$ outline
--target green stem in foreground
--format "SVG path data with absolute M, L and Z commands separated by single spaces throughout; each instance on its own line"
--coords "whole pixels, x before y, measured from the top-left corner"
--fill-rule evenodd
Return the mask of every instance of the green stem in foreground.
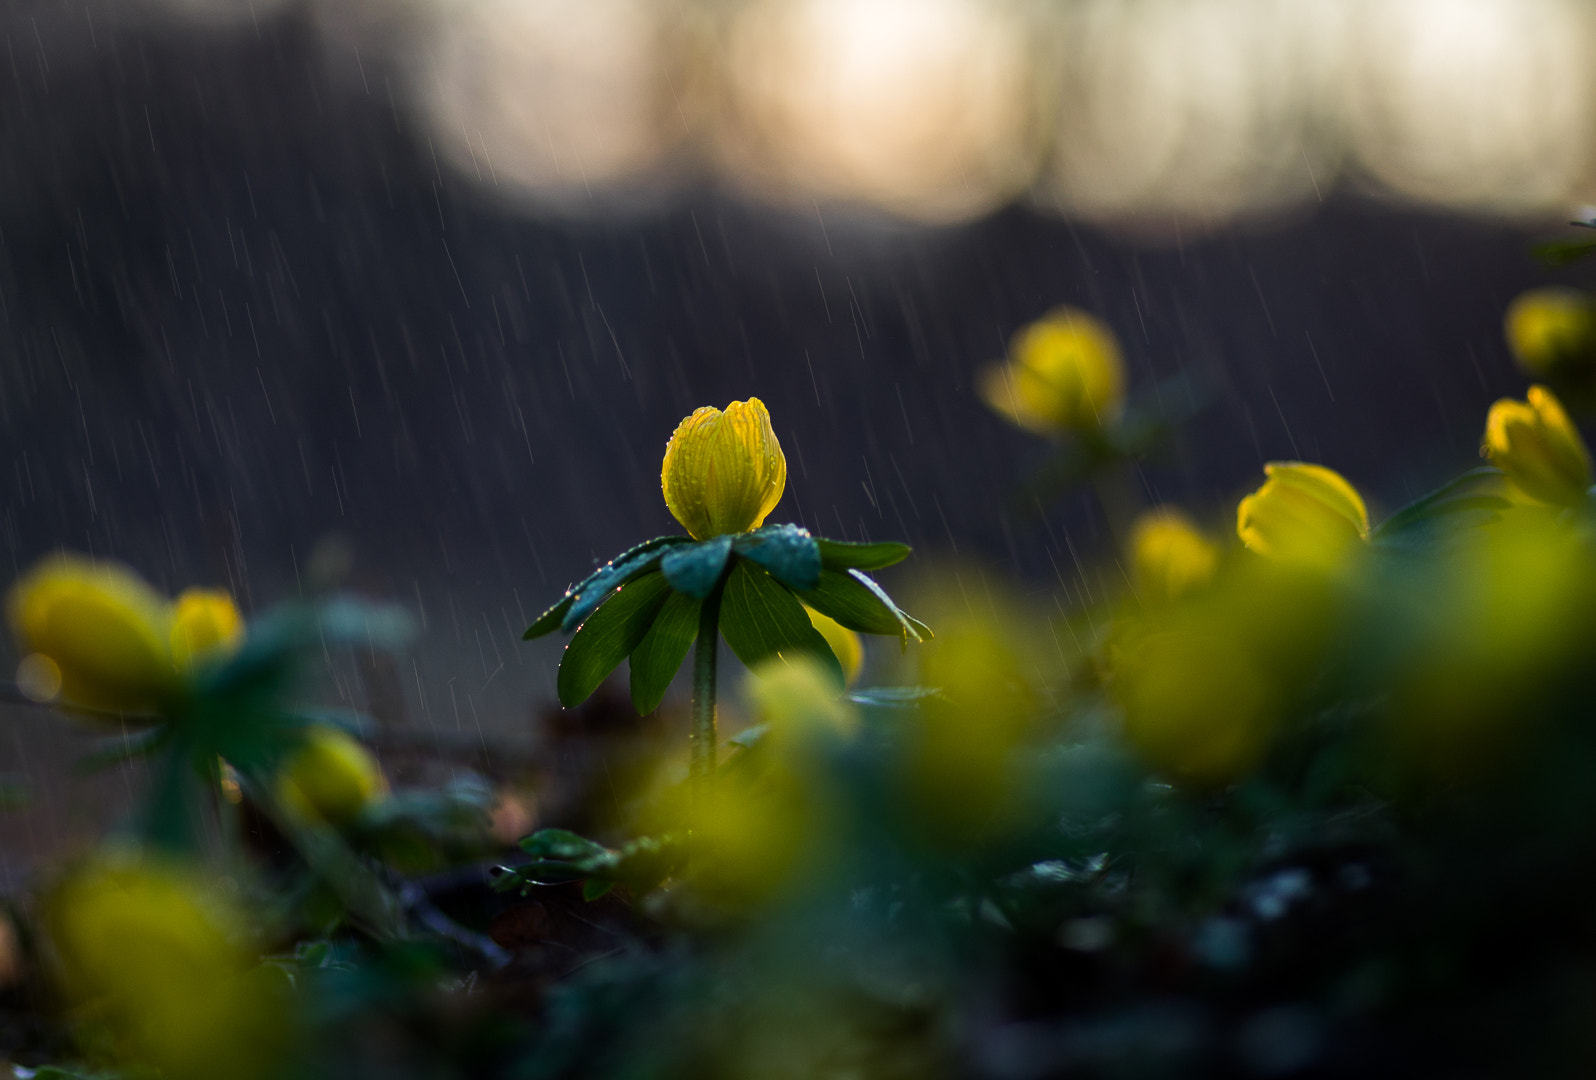
M 690 738 L 690 779 L 695 792 L 701 795 L 709 789 L 716 765 L 717 749 L 716 704 L 717 655 L 719 634 L 718 619 L 723 583 L 719 583 L 701 604 L 694 659 L 692 691 L 692 724 Z

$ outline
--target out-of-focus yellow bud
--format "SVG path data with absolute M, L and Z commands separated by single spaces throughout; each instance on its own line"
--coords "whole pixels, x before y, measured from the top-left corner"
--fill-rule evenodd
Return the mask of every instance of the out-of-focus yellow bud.
M 799 655 L 791 659 L 778 656 L 762 662 L 750 671 L 745 687 L 745 695 L 759 721 L 770 726 L 771 737 L 784 742 L 802 742 L 816 735 L 851 735 L 858 720 L 849 704 L 838 696 L 834 679 L 819 662 L 808 656 Z
M 26 654 L 22 681 L 36 688 L 57 687 L 61 702 L 95 710 L 137 712 L 151 711 L 172 695 L 179 684 L 170 645 L 171 615 L 167 602 L 130 570 L 120 565 L 63 555 L 45 559 L 16 582 L 8 593 L 6 609 L 11 628 Z
M 1020 639 L 1034 628 L 1016 611 L 994 616 L 949 613 L 937 615 L 938 636 L 920 651 L 920 682 L 940 692 L 922 703 L 918 724 L 908 729 L 909 741 L 905 754 L 905 790 L 915 822 L 939 844 L 961 845 L 977 842 L 1006 827 L 1023 807 L 1013 767 L 1015 753 L 1032 731 L 1046 704 L 1038 676 Z
M 258 1076 L 269 1071 L 287 1033 L 282 1002 L 252 966 L 242 914 L 226 897 L 183 866 L 147 860 L 103 860 L 77 871 L 47 900 L 44 920 L 64 991 L 79 1007 L 85 1026 L 120 1059 L 154 1066 L 173 1077 Z
M 679 424 L 669 441 L 662 468 L 662 488 L 668 508 L 693 538 L 701 540 L 728 533 L 746 532 L 758 528 L 783 495 L 787 473 L 785 457 L 774 433 L 767 408 L 759 398 L 750 398 L 747 402 L 732 401 L 724 412 L 713 407 L 701 407 Z
M 816 875 L 826 854 L 827 819 L 831 811 L 824 790 L 818 790 L 803 773 L 778 763 L 762 771 L 757 781 L 724 779 L 696 800 L 689 814 L 693 875 L 706 897 L 732 908 L 764 903 Z
M 289 810 L 309 819 L 319 819 L 332 824 L 342 824 L 354 818 L 375 798 L 386 790 L 386 784 L 377 761 L 359 741 L 341 730 L 329 727 L 316 727 L 308 730 L 304 741 L 285 763 L 277 777 L 277 796 Z
M 1252 652 L 1217 628 L 1184 627 L 1150 633 L 1130 643 L 1117 660 L 1114 686 L 1124 711 L 1124 730 L 1132 746 L 1155 768 L 1199 785 L 1222 784 L 1241 777 L 1257 763 L 1269 741 L 1277 703 L 1272 683 Z
M 1268 462 L 1264 467 L 1267 479 L 1259 489 L 1241 500 L 1237 509 L 1237 534 L 1246 547 L 1263 556 L 1285 562 L 1327 566 L 1337 563 L 1369 534 L 1367 507 L 1356 489 L 1335 471 L 1318 465 L 1295 462 Z
M 1443 559 L 1430 586 L 1409 602 L 1422 617 L 1408 639 L 1417 643 L 1410 655 L 1400 656 L 1391 706 L 1395 733 L 1406 740 L 1414 759 L 1429 771 L 1454 776 L 1505 759 L 1505 752 L 1528 734 L 1548 694 L 1555 696 L 1558 672 L 1577 670 L 1587 662 L 1595 584 L 1582 539 L 1540 507 L 1511 511 L 1497 522 L 1469 532 Z
M 1535 376 L 1545 378 L 1562 369 L 1596 358 L 1596 304 L 1589 295 L 1572 289 L 1552 287 L 1530 290 L 1520 295 L 1509 305 L 1504 320 L 1506 339 L 1514 358 L 1522 369 Z
M 1582 438 L 1557 398 L 1547 388 L 1537 385 L 1529 388 L 1526 401 L 1500 399 L 1489 410 L 1481 451 L 1515 486 L 1534 499 L 1553 505 L 1573 505 L 1583 500 L 1592 483 L 1592 460 Z
M 172 616 L 171 647 L 174 660 L 180 670 L 188 670 L 198 660 L 207 656 L 225 655 L 238 647 L 244 637 L 244 622 L 230 595 L 224 591 L 192 588 L 183 592 L 177 599 Z
M 989 406 L 1022 428 L 1046 435 L 1093 431 L 1117 414 L 1123 404 L 1125 377 L 1123 361 L 1114 334 L 1105 324 L 1081 310 L 1062 306 L 1020 330 L 1011 341 L 1009 362 L 986 367 L 978 376 L 978 389 Z
M 1122 708 L 1125 739 L 1153 768 L 1183 783 L 1206 788 L 1238 780 L 1263 759 L 1280 720 L 1314 683 L 1344 612 L 1345 595 L 1338 579 L 1314 565 L 1247 558 L 1222 565 L 1211 586 L 1164 605 L 1145 607 L 1128 619 L 1110 644 L 1108 659 L 1111 692 Z
M 1133 526 L 1130 539 L 1131 554 L 1136 584 L 1146 602 L 1165 602 L 1176 599 L 1212 580 L 1218 564 L 1218 548 L 1183 513 L 1170 509 L 1160 509 L 1142 515 Z
M 806 606 L 806 610 L 814 627 L 824 637 L 838 661 L 845 677 L 845 685 L 850 686 L 857 680 L 863 665 L 863 646 L 859 635 L 827 616 Z

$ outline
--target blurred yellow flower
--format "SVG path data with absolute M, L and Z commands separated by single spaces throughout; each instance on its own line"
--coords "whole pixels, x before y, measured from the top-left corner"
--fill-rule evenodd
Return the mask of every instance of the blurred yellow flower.
M 849 735 L 853 730 L 857 720 L 850 705 L 838 696 L 834 677 L 817 661 L 806 655 L 800 654 L 791 659 L 779 655 L 762 662 L 749 672 L 744 692 L 759 722 L 770 726 L 771 737 L 787 742 L 801 741 L 815 734 Z
M 1093 431 L 1117 414 L 1123 402 L 1125 377 L 1123 361 L 1114 334 L 1103 322 L 1080 310 L 1062 306 L 1020 330 L 1011 341 L 1009 362 L 985 367 L 978 375 L 978 388 L 986 404 L 1022 428 L 1045 435 Z
M 1038 660 L 1040 642 L 1050 637 L 1045 627 L 1019 607 L 1004 603 L 999 609 L 974 613 L 951 598 L 929 596 L 920 602 L 937 612 L 938 636 L 919 650 L 919 683 L 939 692 L 921 703 L 919 720 L 908 729 L 900 782 L 915 824 L 937 845 L 965 846 L 982 842 L 1011 825 L 1022 812 L 1026 795 L 1014 769 L 1015 754 L 1034 731 L 1049 702 L 1043 675 L 1056 669 Z
M 146 859 L 103 858 L 71 875 L 46 902 L 44 920 L 64 992 L 78 1007 L 86 1029 L 121 1059 L 153 1066 L 174 1077 L 257 1076 L 267 1072 L 287 1033 L 281 1001 L 252 967 L 243 914 L 231 901 L 184 866 Z
M 668 508 L 693 538 L 701 540 L 728 533 L 746 532 L 758 528 L 783 495 L 787 473 L 785 458 L 773 430 L 767 408 L 757 397 L 744 402 L 732 401 L 724 412 L 713 407 L 701 407 L 679 424 L 669 441 L 662 468 L 662 488 Z
M 221 655 L 236 649 L 244 635 L 243 619 L 229 594 L 224 591 L 192 588 L 181 593 L 174 606 L 172 618 L 171 647 L 175 663 L 180 670 L 190 669 L 196 660 L 208 655 Z
M 1296 462 L 1269 462 L 1264 467 L 1267 479 L 1259 489 L 1241 500 L 1237 509 L 1237 534 L 1245 546 L 1256 553 L 1280 561 L 1325 566 L 1339 561 L 1354 545 L 1368 537 L 1369 523 L 1365 505 L 1357 490 L 1339 474 L 1323 466 Z
M 806 606 L 806 611 L 814 627 L 827 641 L 838 661 L 845 677 L 845 685 L 850 686 L 857 680 L 863 665 L 863 646 L 859 635 L 827 616 Z
M 62 702 L 96 710 L 138 712 L 153 710 L 173 694 L 179 682 L 171 650 L 172 618 L 168 603 L 134 573 L 122 565 L 63 555 L 44 560 L 12 585 L 5 604 L 9 623 L 27 657 L 23 681 L 43 691 L 54 685 Z
M 1509 305 L 1504 320 L 1505 335 L 1512 354 L 1522 369 L 1538 377 L 1548 377 L 1558 368 L 1596 355 L 1596 304 L 1589 295 L 1572 289 L 1552 287 L 1530 290 L 1520 295 Z
M 182 690 L 183 676 L 203 654 L 234 649 L 245 634 L 242 618 L 226 592 L 196 589 L 187 590 L 174 605 L 122 564 L 59 554 L 43 560 L 14 583 L 6 599 L 6 614 L 14 634 L 25 654 L 16 674 L 19 688 L 31 699 L 98 711 L 140 713 L 158 710 Z
M 1192 625 L 1145 634 L 1130 644 L 1117 659 L 1114 686 L 1123 709 L 1124 731 L 1130 743 L 1153 767 L 1199 785 L 1227 783 L 1242 776 L 1258 762 L 1272 733 L 1276 701 L 1274 686 L 1254 654 L 1220 627 Z
M 1592 460 L 1582 438 L 1557 398 L 1545 387 L 1537 385 L 1528 389 L 1526 402 L 1501 398 L 1490 407 L 1481 452 L 1518 488 L 1534 499 L 1554 505 L 1573 505 L 1583 500 L 1592 483 Z
M 319 819 L 335 825 L 349 822 L 387 787 L 378 763 L 362 743 L 340 729 L 316 726 L 307 731 L 305 740 L 283 765 L 277 776 L 277 796 L 290 811 L 310 820 Z
M 1559 673 L 1579 670 L 1589 638 L 1596 582 L 1582 538 L 1540 508 L 1527 507 L 1508 512 L 1500 521 L 1468 532 L 1436 563 L 1434 577 L 1409 605 L 1423 616 L 1398 667 L 1391 704 L 1393 734 L 1406 741 L 1411 759 L 1428 771 L 1453 776 L 1497 764 L 1545 712 L 1546 696 L 1558 694 Z
M 1144 514 L 1134 523 L 1130 538 L 1131 556 L 1135 580 L 1144 602 L 1166 602 L 1176 599 L 1212 580 L 1218 563 L 1218 548 L 1185 515 L 1173 509 L 1162 508 Z

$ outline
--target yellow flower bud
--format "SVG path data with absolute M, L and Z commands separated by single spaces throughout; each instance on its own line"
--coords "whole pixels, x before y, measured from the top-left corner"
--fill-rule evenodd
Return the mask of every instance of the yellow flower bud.
M 245 624 L 230 595 L 224 591 L 192 588 L 182 592 L 175 605 L 172 619 L 171 646 L 175 662 L 180 669 L 187 670 L 199 659 L 208 655 L 217 655 L 229 653 L 242 642 Z
M 1265 465 L 1266 481 L 1258 490 L 1242 499 L 1238 506 L 1237 533 L 1245 546 L 1261 555 L 1281 561 L 1326 566 L 1334 564 L 1368 536 L 1369 524 L 1366 506 L 1356 489 L 1336 472 L 1322 466 L 1295 462 L 1272 462 Z
M 1114 334 L 1104 323 L 1077 309 L 1062 306 L 1018 332 L 1011 343 L 1009 362 L 988 367 L 978 375 L 978 389 L 988 405 L 1022 428 L 1044 435 L 1095 430 L 1119 411 L 1123 401 L 1125 376 L 1123 363 Z
M 744 402 L 734 401 L 724 411 L 702 406 L 679 424 L 668 443 L 662 469 L 662 488 L 668 508 L 693 538 L 701 540 L 728 533 L 746 532 L 759 527 L 783 495 L 787 474 L 785 457 L 774 433 L 767 408 L 757 397 Z
M 1218 563 L 1218 548 L 1184 515 L 1172 509 L 1161 509 L 1142 515 L 1133 526 L 1130 542 L 1135 579 L 1143 600 L 1153 602 L 1171 601 L 1211 581 Z
M 825 615 L 806 606 L 806 611 L 813 626 L 826 639 L 841 667 L 845 678 L 845 685 L 850 686 L 857 680 L 863 665 L 863 647 L 858 634 Z
M 1523 293 L 1509 305 L 1504 320 L 1505 335 L 1512 354 L 1520 367 L 1535 376 L 1546 377 L 1558 368 L 1596 355 L 1596 307 L 1590 296 L 1575 290 L 1563 288 L 1541 288 Z
M 138 712 L 152 710 L 175 691 L 178 681 L 171 650 L 171 616 L 168 603 L 135 574 L 121 565 L 62 555 L 44 560 L 12 585 L 5 606 L 14 635 L 27 654 L 21 680 L 41 694 L 53 689 L 63 703 L 96 710 Z
M 1578 431 L 1556 397 L 1545 386 L 1530 386 L 1526 402 L 1503 398 L 1494 403 L 1489 412 L 1481 451 L 1514 485 L 1533 498 L 1554 505 L 1571 505 L 1581 501 L 1592 484 L 1592 464 L 1590 455 Z
M 286 1033 L 280 1000 L 250 967 L 253 959 L 246 946 L 246 920 L 234 904 L 192 872 L 176 864 L 127 859 L 98 861 L 70 876 L 47 901 L 44 920 L 64 991 L 81 1008 L 84 1029 L 106 1042 L 117 1058 L 154 1066 L 175 1078 L 265 1074 Z
M 316 726 L 307 732 L 305 741 L 280 770 L 277 780 L 278 797 L 290 811 L 310 820 L 318 819 L 334 824 L 342 824 L 352 819 L 387 787 L 377 761 L 360 742 L 340 729 Z

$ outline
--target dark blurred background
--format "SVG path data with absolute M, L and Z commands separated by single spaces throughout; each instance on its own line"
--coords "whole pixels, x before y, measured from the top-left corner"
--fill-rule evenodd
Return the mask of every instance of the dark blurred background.
M 1111 566 L 1111 543 L 1086 494 L 1031 505 L 1015 494 L 1048 448 L 986 410 L 971 381 L 1021 324 L 1064 302 L 1101 314 L 1121 337 L 1136 388 L 1193 369 L 1215 386 L 1214 403 L 1138 475 L 1147 502 L 1178 502 L 1221 528 L 1266 459 L 1303 457 L 1340 469 L 1387 511 L 1474 459 L 1487 403 L 1524 387 L 1502 344 L 1501 311 L 1516 291 L 1547 280 L 1528 247 L 1578 210 L 1590 154 L 1589 7 L 1551 0 L 1346 6 L 1333 34 L 1321 24 L 1338 6 L 1207 0 L 1179 4 L 781 3 L 82 3 L 12 0 L 0 14 L 0 529 L 10 574 L 58 546 L 124 559 L 167 588 L 221 583 L 254 611 L 301 588 L 320 541 L 340 537 L 354 558 L 349 583 L 412 608 L 426 629 L 399 682 L 411 723 L 515 732 L 550 693 L 559 642 L 519 643 L 526 623 L 597 559 L 673 527 L 658 490 L 659 459 L 674 424 L 696 406 L 756 395 L 769 403 L 791 470 L 777 514 L 831 536 L 901 538 L 1067 604 L 1081 564 Z M 21 719 L 0 747 L 22 759 Z

